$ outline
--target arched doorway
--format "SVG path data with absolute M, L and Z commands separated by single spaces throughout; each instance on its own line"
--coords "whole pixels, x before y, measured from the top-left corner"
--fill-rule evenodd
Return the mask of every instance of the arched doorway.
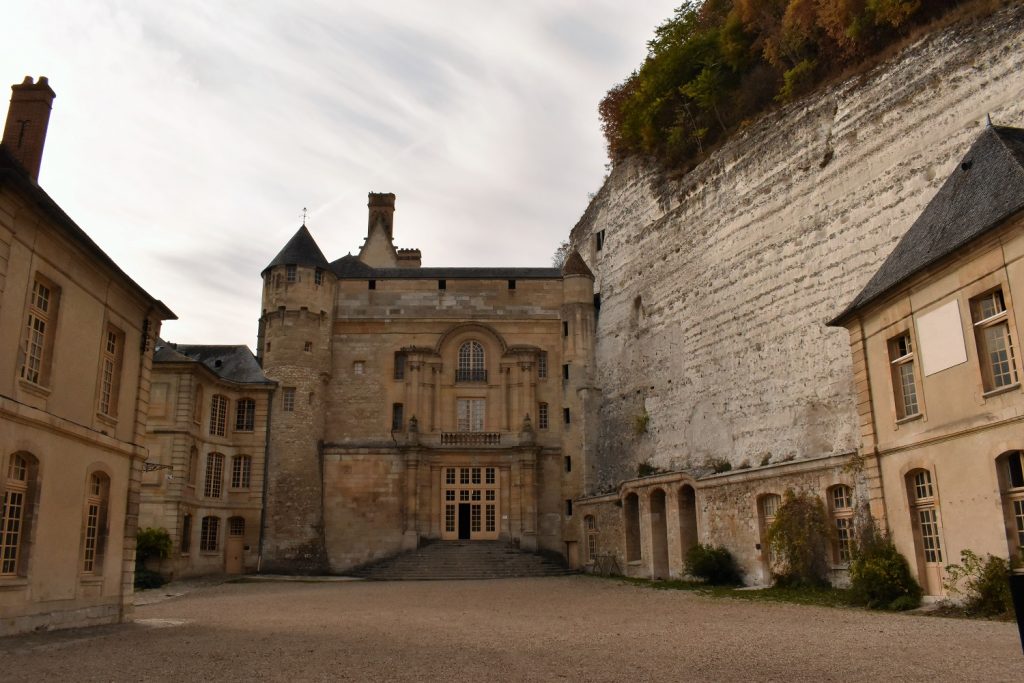
M 639 499 L 637 493 L 631 493 L 626 496 L 623 505 L 623 512 L 625 520 L 624 527 L 626 539 L 626 562 L 642 560 L 640 536 L 640 528 Z
M 698 543 L 699 539 L 698 533 L 695 490 L 690 485 L 683 485 L 678 492 L 679 527 L 681 556 L 685 566 L 686 556 L 690 549 Z
M 652 554 L 652 578 L 659 579 L 666 579 L 669 575 L 668 547 L 666 511 L 666 495 L 663 489 L 658 488 L 653 490 L 650 495 L 650 518 L 652 538 L 651 548 Z

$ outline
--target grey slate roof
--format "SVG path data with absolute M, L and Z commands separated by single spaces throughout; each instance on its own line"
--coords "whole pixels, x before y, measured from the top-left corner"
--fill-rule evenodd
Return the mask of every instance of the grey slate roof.
M 1024 209 L 1024 129 L 989 126 L 977 138 L 960 164 L 902 238 L 881 267 L 849 306 L 828 324 L 841 325 L 848 317 L 927 267 L 948 256 L 998 225 L 1014 214 Z
M 272 267 L 287 264 L 308 267 L 317 267 L 329 270 L 330 265 L 304 223 L 273 260 L 265 267 L 263 272 Z
M 509 279 L 561 279 L 561 271 L 556 268 L 517 268 L 513 267 L 477 268 L 373 268 L 360 261 L 357 257 L 350 254 L 333 262 L 330 266 L 335 275 L 342 279 Z
M 250 383 L 273 384 L 274 382 L 266 377 L 249 348 L 244 345 L 202 345 L 172 344 L 159 339 L 153 359 L 155 363 L 168 362 L 199 362 L 221 378 L 240 383 Z

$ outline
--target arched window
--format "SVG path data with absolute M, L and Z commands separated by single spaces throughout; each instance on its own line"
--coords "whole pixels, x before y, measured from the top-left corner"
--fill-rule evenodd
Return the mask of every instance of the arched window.
M 237 401 L 236 408 L 236 417 L 235 432 L 253 432 L 255 423 L 255 401 L 250 398 L 242 398 Z
M 3 476 L 0 480 L 0 577 L 23 576 L 27 573 L 28 553 L 36 498 L 38 463 L 35 458 L 26 453 L 15 453 L 10 458 L 5 472 L 0 471 Z
M 109 477 L 102 473 L 96 472 L 89 476 L 86 493 L 85 518 L 83 537 L 82 574 L 98 575 L 102 573 L 103 561 L 107 535 L 107 512 L 109 493 Z
M 590 563 L 594 562 L 598 551 L 598 540 L 596 522 L 594 515 L 587 515 L 584 519 L 584 525 L 586 532 L 587 542 L 586 549 L 587 553 L 585 562 Z
M 854 512 L 853 491 L 848 485 L 837 485 L 830 488 L 828 494 L 829 507 L 834 526 L 836 530 L 835 545 L 833 549 L 833 561 L 838 564 L 844 564 L 850 562 L 852 544 L 854 537 L 854 526 L 853 522 Z
M 210 426 L 209 431 L 210 435 L 220 436 L 224 436 L 226 432 L 226 426 L 228 402 L 227 398 L 221 395 L 214 395 L 211 400 Z
M 235 455 L 232 459 L 231 489 L 249 489 L 251 480 L 251 468 L 252 460 L 250 456 L 244 455 Z
M 224 456 L 219 453 L 209 453 L 207 457 L 206 470 L 206 475 L 204 489 L 204 496 L 211 498 L 220 498 L 222 492 L 223 474 Z
M 1016 450 L 1001 455 L 997 460 L 997 465 L 1001 492 L 1011 557 L 1024 558 L 1024 451 Z
M 918 568 L 919 580 L 926 594 L 931 595 L 941 594 L 943 558 L 940 515 L 931 471 L 924 469 L 916 469 L 907 473 L 906 481 Z
M 485 363 L 484 347 L 477 341 L 472 340 L 464 343 L 459 347 L 456 381 L 461 382 L 487 382 Z

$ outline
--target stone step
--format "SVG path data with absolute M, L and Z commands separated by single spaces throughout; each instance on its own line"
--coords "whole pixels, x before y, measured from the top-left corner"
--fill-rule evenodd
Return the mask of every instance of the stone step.
M 457 579 L 493 579 L 523 577 L 557 576 L 575 573 L 562 564 L 537 554 L 523 552 L 504 543 L 492 541 L 468 542 L 440 542 L 430 543 L 416 550 L 400 554 L 353 570 L 350 574 L 371 580 L 434 580 Z

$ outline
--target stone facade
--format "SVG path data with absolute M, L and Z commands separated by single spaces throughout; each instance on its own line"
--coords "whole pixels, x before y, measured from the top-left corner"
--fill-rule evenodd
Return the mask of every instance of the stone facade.
M 150 396 L 152 348 L 162 320 L 173 319 L 173 314 L 134 283 L 39 187 L 37 178 L 53 94 L 44 78 L 15 86 L 0 153 L 0 635 L 30 630 L 119 622 L 131 616 L 140 481 L 146 453 L 141 445 Z
M 260 353 L 265 372 L 281 386 L 271 412 L 264 567 L 274 571 L 340 571 L 418 546 L 424 539 L 499 538 L 529 550 L 546 550 L 573 557 L 579 548 L 571 501 L 582 492 L 587 468 L 579 437 L 587 419 L 594 317 L 593 278 L 577 255 L 563 268 L 420 268 L 419 250 L 397 250 L 393 243 L 394 195 L 370 194 L 368 236 L 359 254 L 328 263 L 304 226 L 264 272 L 263 311 L 260 324 Z
M 275 385 L 264 376 L 249 348 L 242 346 L 204 346 L 172 344 L 160 341 L 156 350 L 146 440 L 149 455 L 142 475 L 140 526 L 166 529 L 173 540 L 172 556 L 152 567 L 169 579 L 213 573 L 240 573 L 258 571 L 268 415 Z

